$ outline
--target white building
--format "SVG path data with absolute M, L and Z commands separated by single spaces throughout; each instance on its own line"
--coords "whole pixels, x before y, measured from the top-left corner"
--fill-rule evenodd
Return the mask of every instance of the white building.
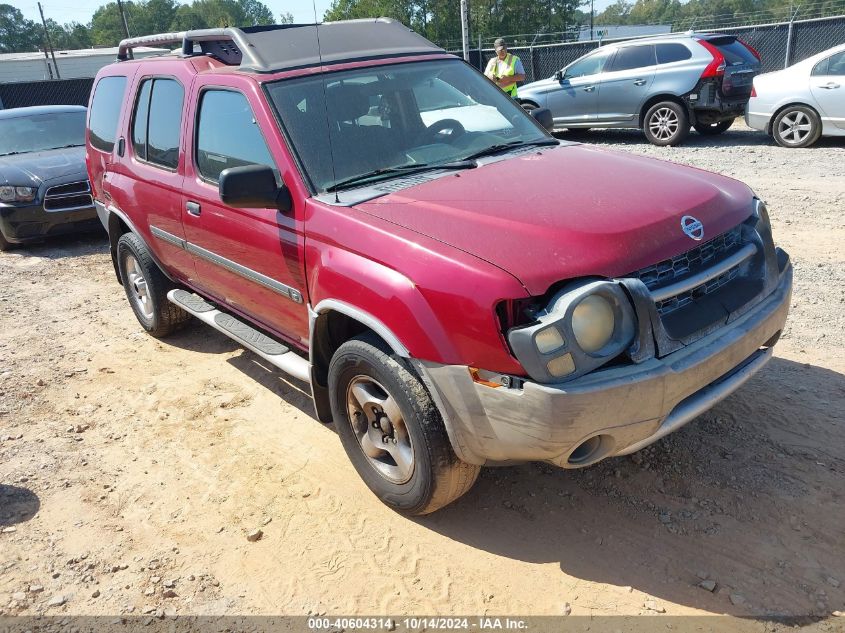
M 99 69 L 116 60 L 118 47 L 59 51 L 54 51 L 59 74 L 54 67 L 52 57 L 41 52 L 14 53 L 0 54 L 0 83 L 13 83 L 54 79 L 91 78 L 95 76 Z M 136 58 L 155 55 L 170 52 L 166 49 L 141 47 L 132 50 Z
M 620 38 L 633 38 L 672 33 L 672 25 L 595 25 L 593 29 L 592 39 L 590 36 L 590 29 L 589 25 L 582 25 L 579 34 L 579 41 L 598 40 L 610 40 Z

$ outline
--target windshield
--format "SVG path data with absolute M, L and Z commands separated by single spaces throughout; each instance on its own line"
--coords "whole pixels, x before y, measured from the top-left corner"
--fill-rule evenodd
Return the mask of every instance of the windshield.
M 268 94 L 308 176 L 317 192 L 323 192 L 364 175 L 454 162 L 505 144 L 519 145 L 552 139 L 514 101 L 480 74 L 459 60 L 444 60 L 373 67 L 281 81 L 267 85 Z
M 85 144 L 85 111 L 73 111 L 15 117 L 7 119 L 0 119 L 0 155 L 27 153 L 72 146 L 81 146 Z

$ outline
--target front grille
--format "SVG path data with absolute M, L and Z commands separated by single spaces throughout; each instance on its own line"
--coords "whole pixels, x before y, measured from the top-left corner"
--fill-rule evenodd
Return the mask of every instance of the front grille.
M 740 225 L 685 253 L 644 268 L 629 275 L 638 278 L 652 291 L 665 287 L 717 264 L 736 250 L 742 243 L 742 230 Z M 738 277 L 740 264 L 720 275 L 684 292 L 656 302 L 657 311 L 663 315 L 688 305 L 701 297 L 713 292 Z
M 69 183 L 48 188 L 45 194 L 44 205 L 44 209 L 48 211 L 64 211 L 89 207 L 93 205 L 93 201 L 90 191 L 90 185 L 89 181 L 86 180 Z

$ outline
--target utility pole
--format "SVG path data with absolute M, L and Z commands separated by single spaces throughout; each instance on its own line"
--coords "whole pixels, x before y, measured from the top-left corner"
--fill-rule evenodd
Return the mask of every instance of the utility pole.
M 469 37 L 468 14 L 468 0 L 461 0 L 460 4 L 462 39 L 462 48 L 465 61 L 469 62 Z
M 593 40 L 594 26 L 594 0 L 591 0 L 590 26 L 590 38 L 588 38 L 592 41 Z
M 37 2 L 38 6 L 41 17 L 44 30 L 45 34 L 45 38 L 47 46 L 50 50 L 50 55 L 51 55 L 57 79 L 61 79 L 59 69 L 57 64 L 53 47 L 50 38 L 49 33 L 43 11 L 42 7 L 40 2 Z M 46 56 L 46 50 L 45 52 L 45 58 Z
M 122 0 L 117 0 L 117 4 L 120 14 L 125 38 L 128 39 L 130 38 L 127 20 L 122 2 Z M 134 56 L 131 48 L 128 50 L 129 58 L 134 60 Z

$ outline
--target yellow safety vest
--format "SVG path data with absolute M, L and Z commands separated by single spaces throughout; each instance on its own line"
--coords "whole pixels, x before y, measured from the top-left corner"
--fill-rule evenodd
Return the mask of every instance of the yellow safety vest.
M 506 74 L 501 77 L 513 76 L 515 73 L 515 66 L 519 58 L 512 54 L 508 53 L 504 61 L 507 66 Z M 517 85 L 515 81 L 514 83 L 501 87 L 503 91 L 513 98 L 517 98 Z M 491 61 L 493 75 L 497 77 L 498 63 L 498 58 L 494 57 Z

